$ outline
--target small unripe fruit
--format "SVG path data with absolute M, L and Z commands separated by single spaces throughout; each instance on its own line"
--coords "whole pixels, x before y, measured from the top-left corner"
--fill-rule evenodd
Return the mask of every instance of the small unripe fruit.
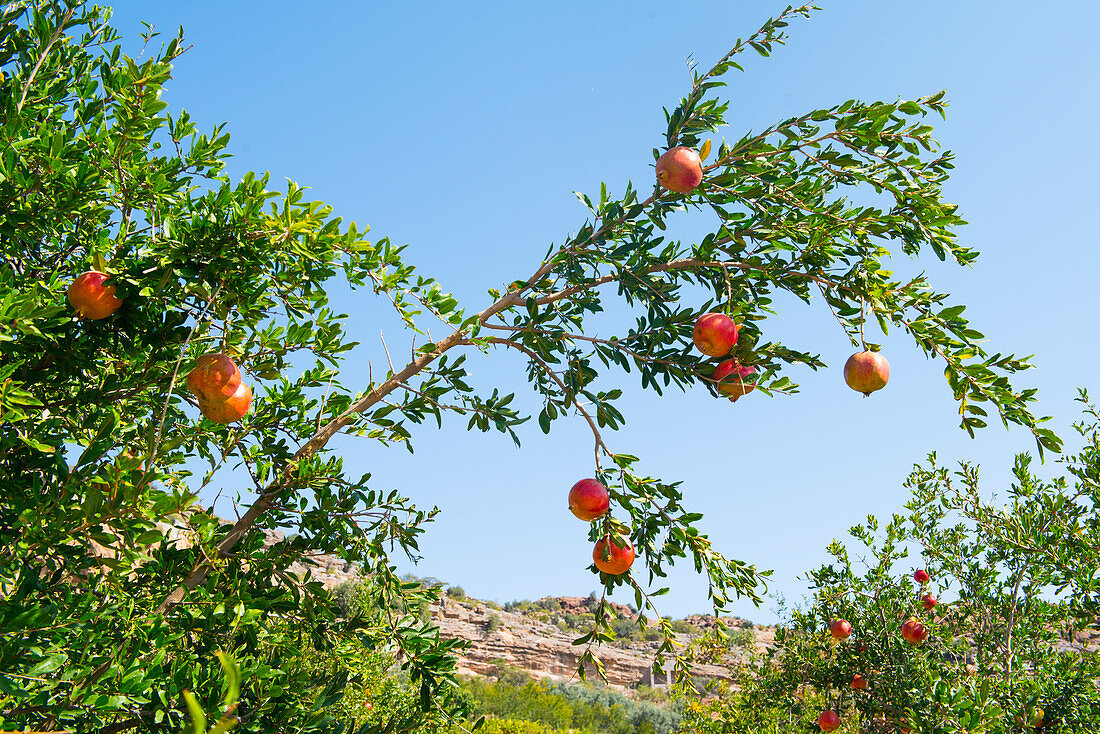
M 913 646 L 917 645 L 924 641 L 928 634 L 927 630 L 921 622 L 915 618 L 910 618 L 903 624 L 901 632 L 903 639 Z
M 198 402 L 201 411 L 206 418 L 216 423 L 225 424 L 231 423 L 241 419 L 249 410 L 252 400 L 252 391 L 247 383 L 241 382 L 231 396 L 217 398 L 213 400 L 208 400 L 200 397 Z
M 829 710 L 821 713 L 817 719 L 817 723 L 822 732 L 832 732 L 839 728 L 841 721 L 839 715 L 833 711 Z
M 90 320 L 98 320 L 108 317 L 121 307 L 122 301 L 115 296 L 116 291 L 114 285 L 106 284 L 108 276 L 100 271 L 87 271 L 78 276 L 67 290 L 67 297 L 74 310 L 81 316 Z
M 682 146 L 677 146 L 667 151 L 659 157 L 656 163 L 656 176 L 659 184 L 665 189 L 679 193 L 687 193 L 692 191 L 701 183 L 703 175 L 701 159 L 695 150 Z
M 889 364 L 885 357 L 878 352 L 864 351 L 851 355 L 844 366 L 844 380 L 852 389 L 867 395 L 882 388 L 887 384 L 890 374 Z
M 622 546 L 617 545 L 614 540 L 606 536 L 595 545 L 593 553 L 593 559 L 597 568 L 604 573 L 611 575 L 620 575 L 628 571 L 632 564 L 635 557 L 635 552 L 629 541 Z
M 916 570 L 913 576 L 916 581 L 921 584 L 925 584 L 929 583 L 930 579 L 930 575 L 927 570 L 921 569 Z
M 1029 718 L 1028 724 L 1033 728 L 1037 728 L 1041 726 L 1043 722 L 1045 714 L 1044 709 L 1036 709 Z
M 718 390 L 734 401 L 754 390 L 756 385 L 745 380 L 756 373 L 755 367 L 744 365 L 739 365 L 735 359 L 730 359 L 719 364 L 713 374 L 713 379 L 718 382 Z
M 922 595 L 921 600 L 922 606 L 927 610 L 931 610 L 937 606 L 938 602 L 934 595 L 930 593 L 926 593 Z
M 569 509 L 578 518 L 585 521 L 592 521 L 606 514 L 609 508 L 609 494 L 607 488 L 599 482 L 593 479 L 582 479 L 572 486 L 568 496 Z
M 738 325 L 728 316 L 722 313 L 713 312 L 701 315 L 693 328 L 693 342 L 700 352 L 712 357 L 720 357 L 728 354 L 737 341 L 738 337 Z
M 208 353 L 199 357 L 194 368 L 187 376 L 188 387 L 197 398 L 213 402 L 232 396 L 241 384 L 241 374 L 239 368 L 229 356 L 221 353 Z
M 842 619 L 838 619 L 830 623 L 829 630 L 833 637 L 838 641 L 842 641 L 848 638 L 852 632 L 852 627 L 850 623 Z
M 869 687 L 869 683 L 866 678 L 859 674 L 854 674 L 850 684 L 850 688 L 857 690 L 865 690 Z

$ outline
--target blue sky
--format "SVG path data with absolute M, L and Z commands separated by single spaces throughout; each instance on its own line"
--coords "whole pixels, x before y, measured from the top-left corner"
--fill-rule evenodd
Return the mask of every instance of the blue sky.
M 571 192 L 651 185 L 651 148 L 662 145 L 663 115 L 689 89 L 686 55 L 707 66 L 786 3 L 367 3 L 205 2 L 117 4 L 115 23 L 133 39 L 149 20 L 168 36 L 181 24 L 192 47 L 179 61 L 164 99 L 208 128 L 225 121 L 232 136 L 230 172 L 270 171 L 275 185 L 290 177 L 341 215 L 409 247 L 406 257 L 474 310 L 487 304 L 486 291 L 531 273 L 548 246 L 583 224 L 585 212 Z M 954 293 L 995 351 L 1035 354 L 1036 369 L 1017 380 L 1040 389 L 1040 410 L 1070 442 L 1077 386 L 1100 388 L 1098 377 L 1095 205 L 1098 152 L 1090 133 L 1097 116 L 1099 6 L 1091 2 L 1030 3 L 952 2 L 893 3 L 826 0 L 822 11 L 790 27 L 791 41 L 769 59 L 747 58 L 746 73 L 729 76 L 729 140 L 788 116 L 849 99 L 906 99 L 946 89 L 951 105 L 935 136 L 958 157 L 946 193 L 970 223 L 960 235 L 984 254 L 966 271 L 931 260 L 899 268 L 925 268 L 938 288 Z M 703 526 L 724 553 L 775 570 L 773 590 L 797 603 L 804 588 L 797 575 L 822 563 L 826 544 L 870 513 L 885 515 L 902 508 L 906 473 L 928 452 L 981 463 L 988 490 L 1007 480 L 1012 454 L 1034 448 L 1028 432 L 991 427 L 971 441 L 961 429 L 941 368 L 898 334 L 881 339 L 893 369 L 889 387 L 866 400 L 843 385 L 840 368 L 852 349 L 821 303 L 809 308 L 789 301 L 766 335 L 823 355 L 829 371 L 791 370 L 803 392 L 791 398 L 752 395 L 734 404 L 711 398 L 701 387 L 690 394 L 641 392 L 635 374 L 604 380 L 625 389 L 626 430 L 606 437 L 613 450 L 640 455 L 646 473 L 683 481 L 687 505 L 706 514 Z M 591 437 L 581 418 L 547 436 L 525 425 L 521 450 L 500 434 L 466 434 L 462 419 L 418 431 L 415 455 L 358 441 L 342 444 L 352 469 L 373 472 L 376 488 L 395 488 L 443 512 L 421 545 L 425 559 L 411 571 L 461 585 L 474 596 L 501 601 L 550 595 L 584 595 L 597 587 L 585 527 L 565 510 L 568 487 L 591 472 Z M 366 383 L 367 363 L 385 366 L 379 332 L 396 355 L 410 344 L 381 300 L 367 293 L 337 297 L 362 345 L 345 383 Z M 500 354 L 469 363 L 479 385 L 500 385 L 532 409 L 521 360 Z M 673 574 L 661 611 L 676 616 L 706 610 L 705 583 L 686 568 Z M 774 620 L 774 602 L 757 609 L 742 603 L 735 611 L 760 623 Z M 674 222 L 675 236 L 689 238 L 705 226 L 685 213 Z

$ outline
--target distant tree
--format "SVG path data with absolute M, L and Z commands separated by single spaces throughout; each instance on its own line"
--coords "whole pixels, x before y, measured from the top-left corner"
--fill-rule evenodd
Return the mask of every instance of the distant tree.
M 775 644 L 749 668 L 739 671 L 738 688 L 718 697 L 690 695 L 686 728 L 703 734 L 807 731 L 823 710 L 839 713 L 846 731 L 893 732 L 1087 733 L 1100 731 L 1100 663 L 1092 643 L 1100 616 L 1100 542 L 1094 530 L 1100 526 L 1100 415 L 1086 400 L 1086 419 L 1076 426 L 1085 446 L 1080 453 L 1063 459 L 1064 475 L 1047 481 L 1033 473 L 1031 455 L 1016 456 L 1010 485 L 995 496 L 982 489 L 977 465 L 963 462 L 953 469 L 941 465 L 934 454 L 915 468 L 907 483 L 912 495 L 903 512 L 882 523 L 874 517 L 851 529 L 849 544 L 834 541 L 828 548 L 832 561 L 808 574 L 813 596 L 806 608 L 795 610 L 775 634 Z M 826 631 L 830 621 L 848 620 L 854 632 L 840 643 Z M 923 636 L 905 636 L 906 624 L 922 626 Z M 927 572 L 926 583 L 914 578 L 918 570 Z
M 954 162 L 934 141 L 927 117 L 945 113 L 943 94 L 896 102 L 845 101 L 712 145 L 728 107 L 714 95 L 745 50 L 767 55 L 783 42 L 788 19 L 809 14 L 810 5 L 790 9 L 742 41 L 706 72 L 692 66 L 690 91 L 667 116 L 666 147 L 699 149 L 701 183 L 681 193 L 647 182 L 580 196 L 588 217 L 519 279 L 489 291 L 489 303 L 467 308 L 404 260 L 403 248 L 384 238 L 374 243 L 292 182 L 277 194 L 263 175 L 230 181 L 223 167 L 230 135 L 219 125 L 204 134 L 186 112 L 170 113 L 161 95 L 185 46 L 182 35 L 159 44 L 152 30 L 138 59 L 123 54 L 107 10 L 72 0 L 22 0 L 0 9 L 0 471 L 0 676 L 3 725 L 37 730 L 175 730 L 216 710 L 219 723 L 248 731 L 336 731 L 331 712 L 355 670 L 360 646 L 392 650 L 423 708 L 461 717 L 462 702 L 449 700 L 460 642 L 438 636 L 426 613 L 441 587 L 399 579 L 390 552 L 416 557 L 420 533 L 436 513 L 348 473 L 329 441 L 340 434 L 407 447 L 416 425 L 459 415 L 468 429 L 509 433 L 530 417 L 515 410 L 510 386 L 479 394 L 467 379 L 472 363 L 507 350 L 524 356 L 528 370 L 512 382 L 540 396 L 539 427 L 578 414 L 593 431 L 593 475 L 609 488 L 614 512 L 591 524 L 591 540 L 633 544 L 639 558 L 630 574 L 600 574 L 591 628 L 578 639 L 582 667 L 601 668 L 595 645 L 611 639 L 608 590 L 633 587 L 636 607 L 654 613 L 651 586 L 682 558 L 706 576 L 716 614 L 740 597 L 759 602 L 764 574 L 719 552 L 683 503 L 679 483 L 646 476 L 637 457 L 610 447 L 608 433 L 623 426 L 618 389 L 595 388 L 600 373 L 636 372 L 644 389 L 706 389 L 717 398 L 795 392 L 787 366 L 825 367 L 820 358 L 769 337 L 766 320 L 783 295 L 821 304 L 835 316 L 841 337 L 863 350 L 865 321 L 906 333 L 942 365 L 968 431 L 983 426 L 988 413 L 1032 431 L 1042 450 L 1058 441 L 1030 411 L 1035 391 L 1013 389 L 1008 376 L 1029 366 L 1023 359 L 987 351 L 957 306 L 922 277 L 895 279 L 888 258 L 927 255 L 969 266 L 978 254 L 955 239 L 961 218 L 940 190 Z M 420 341 L 410 362 L 376 370 L 367 385 L 345 385 L 340 368 L 354 352 L 347 316 L 331 310 L 329 295 L 342 288 L 370 291 L 395 309 L 412 334 L 443 333 Z M 347 617 L 318 581 L 288 571 L 306 553 L 329 553 L 371 578 L 371 621 Z M 706 312 L 723 313 L 741 325 L 735 348 L 720 358 L 701 358 L 692 348 L 693 325 Z M 225 369 L 232 395 L 188 391 L 188 375 L 208 353 L 226 354 L 241 374 Z M 670 239 L 665 229 L 686 210 L 702 210 L 709 230 L 697 243 Z M 226 524 L 196 501 L 216 488 L 248 500 Z M 613 306 L 635 319 L 621 334 L 597 336 L 592 319 Z M 242 405 L 249 389 L 254 401 L 240 421 L 213 422 L 210 409 Z M 324 675 L 301 662 L 302 649 L 331 651 Z M 182 517 L 184 538 L 169 538 L 157 521 Z M 711 379 L 736 360 L 735 384 Z M 266 530 L 288 533 L 269 544 Z

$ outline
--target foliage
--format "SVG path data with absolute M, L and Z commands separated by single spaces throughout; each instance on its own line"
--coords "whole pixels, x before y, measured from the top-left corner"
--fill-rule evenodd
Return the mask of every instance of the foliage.
M 385 238 L 375 242 L 291 182 L 278 194 L 264 175 L 227 179 L 228 134 L 221 124 L 203 132 L 184 110 L 172 114 L 160 97 L 185 46 L 181 33 L 162 44 L 151 30 L 137 59 L 124 53 L 107 10 L 72 0 L 22 0 L 0 9 L 0 468 L 7 484 L 0 500 L 0 690 L 4 725 L 81 730 L 176 729 L 218 710 L 240 730 L 340 731 L 351 725 L 332 714 L 359 669 L 362 650 L 395 656 L 424 716 L 463 716 L 463 701 L 451 698 L 459 643 L 441 638 L 425 616 L 441 586 L 398 579 L 391 552 L 417 558 L 419 536 L 436 513 L 348 473 L 328 442 L 339 434 L 411 448 L 414 426 L 460 415 L 467 427 L 509 433 L 524 421 L 506 388 L 479 395 L 469 384 L 467 362 L 512 349 L 528 358 L 527 381 L 542 399 L 539 427 L 578 413 L 592 428 L 597 476 L 610 488 L 617 515 L 592 524 L 591 538 L 624 531 L 640 553 L 632 575 L 599 578 L 605 590 L 630 584 L 638 608 L 653 611 L 657 580 L 683 558 L 706 576 L 714 610 L 722 613 L 737 596 L 759 601 L 765 573 L 719 553 L 683 502 L 679 484 L 644 475 L 638 458 L 609 448 L 602 433 L 622 427 L 618 391 L 593 388 L 602 371 L 636 371 L 645 389 L 712 387 L 713 363 L 691 353 L 691 324 L 705 310 L 723 310 L 743 324 L 735 358 L 759 367 L 758 393 L 794 393 L 788 365 L 825 366 L 817 356 L 768 340 L 765 322 L 780 291 L 810 302 L 818 293 L 854 345 L 862 341 L 865 319 L 905 332 L 943 363 L 968 431 L 981 426 L 988 410 L 1031 431 L 1041 447 L 1057 448 L 1057 440 L 1030 411 L 1035 392 L 1014 389 L 1007 379 L 1027 361 L 985 351 L 962 311 L 921 277 L 896 281 L 887 260 L 926 253 L 969 266 L 977 253 L 954 238 L 961 218 L 940 192 L 953 160 L 934 143 L 926 116 L 944 113 L 943 93 L 894 103 L 846 101 L 719 144 L 702 186 L 686 195 L 626 186 L 620 194 L 580 195 L 590 218 L 481 310 L 465 307 L 405 261 L 402 248 Z M 445 337 L 421 342 L 409 364 L 380 371 L 367 385 L 344 385 L 340 369 L 356 347 L 345 315 L 332 310 L 330 292 L 367 289 L 395 309 L 412 334 L 443 326 Z M 713 95 L 745 50 L 767 54 L 784 41 L 787 20 L 810 12 L 804 5 L 769 21 L 705 74 L 694 69 L 691 91 L 667 117 L 666 142 L 708 149 L 727 107 Z M 251 413 L 224 426 L 201 418 L 183 379 L 203 353 L 231 354 L 256 394 Z M 310 574 L 298 579 L 288 568 L 307 553 L 332 554 L 370 577 L 369 616 L 352 615 L 348 597 L 332 598 Z M 90 268 L 108 272 L 124 305 L 99 321 L 78 320 L 64 302 L 67 285 Z M 593 595 L 594 626 L 582 636 L 581 670 L 600 665 L 594 646 L 612 639 L 610 605 Z M 669 239 L 665 230 L 684 209 L 706 209 L 717 224 L 696 244 Z M 587 337 L 584 324 L 615 304 L 637 320 L 624 334 L 605 338 Z M 224 487 L 240 515 L 226 524 L 196 501 Z M 323 675 L 302 656 L 311 648 L 327 656 Z M 672 631 L 660 621 L 662 655 L 673 651 Z M 237 701 L 221 696 L 235 679 L 241 684 Z
M 581 683 L 543 683 L 531 681 L 468 679 L 463 684 L 463 690 L 471 696 L 473 712 L 503 720 L 520 720 L 538 723 L 553 729 L 567 729 L 604 734 L 670 734 L 679 725 L 680 717 L 675 711 L 644 700 L 637 700 L 609 688 Z
M 1004 502 L 980 492 L 978 467 L 962 462 L 954 472 L 938 465 L 935 455 L 915 468 L 907 483 L 913 494 L 906 511 L 883 524 L 872 517 L 849 532 L 861 549 L 855 554 L 837 540 L 828 548 L 835 561 L 808 575 L 814 594 L 809 607 L 793 612 L 789 626 L 777 635 L 778 647 L 741 676 L 741 690 L 709 703 L 696 701 L 688 708 L 688 722 L 702 732 L 802 731 L 827 707 L 839 712 L 848 731 L 979 732 L 1023 732 L 1038 727 L 1044 732 L 1088 732 L 1100 730 L 1100 663 L 1094 650 L 1077 641 L 1073 633 L 1096 626 L 1100 545 L 1094 530 L 1100 525 L 1100 415 L 1088 405 L 1087 420 L 1076 426 L 1086 445 L 1079 454 L 1062 459 L 1066 475 L 1047 482 L 1032 472 L 1030 455 L 1017 456 Z M 930 590 L 940 602 L 930 613 L 919 603 L 923 593 L 907 560 L 909 547 L 921 550 L 919 566 L 931 574 Z M 931 633 L 920 646 L 909 645 L 899 634 L 904 621 L 916 616 Z M 833 619 L 846 619 L 855 630 L 849 639 L 837 644 L 825 629 Z M 870 681 L 867 691 L 853 690 L 849 684 L 857 673 Z

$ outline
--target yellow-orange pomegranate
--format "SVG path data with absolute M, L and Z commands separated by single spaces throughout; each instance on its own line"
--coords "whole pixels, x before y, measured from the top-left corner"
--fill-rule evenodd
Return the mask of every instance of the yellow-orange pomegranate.
M 67 290 L 67 297 L 76 312 L 83 317 L 90 320 L 98 320 L 108 317 L 121 307 L 122 301 L 115 296 L 115 286 L 107 283 L 108 275 L 98 271 L 87 271 L 78 276 Z
M 192 393 L 201 400 L 214 402 L 234 395 L 242 381 L 241 373 L 237 365 L 228 355 L 221 353 L 209 353 L 198 357 L 195 368 L 187 375 L 187 384 Z
M 220 397 L 210 400 L 199 397 L 199 407 L 204 416 L 213 422 L 225 424 L 231 423 L 241 419 L 249 410 L 252 400 L 252 391 L 247 383 L 241 382 L 237 387 L 233 394 L 227 397 Z

